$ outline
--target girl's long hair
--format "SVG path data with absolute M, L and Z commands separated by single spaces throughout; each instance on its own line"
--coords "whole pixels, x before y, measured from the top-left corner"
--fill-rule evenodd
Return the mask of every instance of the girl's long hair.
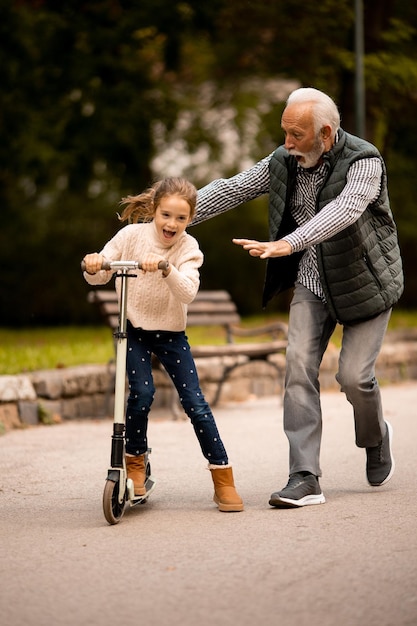
M 121 200 L 120 204 L 125 206 L 119 218 L 122 221 L 129 221 L 130 223 L 147 222 L 151 221 L 154 217 L 156 209 L 159 205 L 162 199 L 167 196 L 178 196 L 184 199 L 190 205 L 190 219 L 194 218 L 197 200 L 197 189 L 193 184 L 184 178 L 174 177 L 169 177 L 156 182 L 155 184 L 138 195 L 134 196 L 129 195 Z

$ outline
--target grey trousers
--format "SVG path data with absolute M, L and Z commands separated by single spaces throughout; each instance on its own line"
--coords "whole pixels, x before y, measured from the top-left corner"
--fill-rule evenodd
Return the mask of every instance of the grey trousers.
M 322 432 L 322 416 L 320 398 L 319 369 L 323 356 L 336 325 L 330 316 L 327 305 L 306 288 L 297 283 L 290 308 L 288 345 L 286 357 L 286 370 L 284 404 L 284 430 L 289 442 L 289 473 L 308 471 L 321 477 L 320 452 Z M 375 362 L 381 349 L 391 312 L 389 310 L 372 319 L 352 325 L 344 325 L 338 372 L 336 378 L 353 409 L 357 447 L 368 447 L 379 445 L 385 430 L 380 391 L 375 375 Z

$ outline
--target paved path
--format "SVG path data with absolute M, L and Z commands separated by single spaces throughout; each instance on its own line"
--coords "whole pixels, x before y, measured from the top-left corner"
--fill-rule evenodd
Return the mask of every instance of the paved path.
M 101 497 L 109 458 L 111 421 L 83 421 L 11 432 L 0 439 L 0 624 L 10 626 L 129 626 L 139 624 L 150 626 L 411 626 L 417 625 L 417 383 L 382 388 L 386 415 L 393 425 L 397 471 L 389 484 L 372 490 L 365 481 L 365 453 L 354 446 L 351 411 L 342 393 L 323 393 L 324 430 L 322 454 L 323 486 L 327 504 L 295 510 L 278 510 L 268 507 L 268 495 L 285 484 L 287 477 L 287 443 L 282 431 L 282 408 L 275 399 L 268 398 L 216 410 L 219 428 L 235 466 L 235 478 L 247 510 L 237 514 L 220 514 L 211 501 L 211 480 L 189 423 L 154 418 L 150 425 L 153 473 L 159 482 L 148 504 L 128 510 L 117 526 L 108 526 L 101 510 Z

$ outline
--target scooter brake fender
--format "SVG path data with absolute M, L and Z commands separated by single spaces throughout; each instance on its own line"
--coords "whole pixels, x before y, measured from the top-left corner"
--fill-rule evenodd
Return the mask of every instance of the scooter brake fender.
M 112 481 L 115 485 L 118 485 L 118 499 L 119 503 L 125 502 L 126 494 L 126 484 L 123 469 L 109 469 L 106 481 Z
M 108 471 L 107 480 L 109 480 L 115 483 L 119 482 L 121 473 L 120 474 L 120 470 L 116 470 L 113 469 L 109 470 Z

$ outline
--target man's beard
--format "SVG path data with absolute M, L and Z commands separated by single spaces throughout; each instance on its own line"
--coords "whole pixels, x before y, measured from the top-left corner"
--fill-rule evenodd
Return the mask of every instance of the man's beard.
M 325 149 L 325 145 L 323 141 L 318 136 L 311 151 L 307 153 L 303 153 L 296 151 L 292 150 L 288 153 L 296 157 L 299 156 L 304 158 L 303 162 L 297 159 L 298 164 L 303 168 L 307 169 L 315 167 L 318 163 Z

